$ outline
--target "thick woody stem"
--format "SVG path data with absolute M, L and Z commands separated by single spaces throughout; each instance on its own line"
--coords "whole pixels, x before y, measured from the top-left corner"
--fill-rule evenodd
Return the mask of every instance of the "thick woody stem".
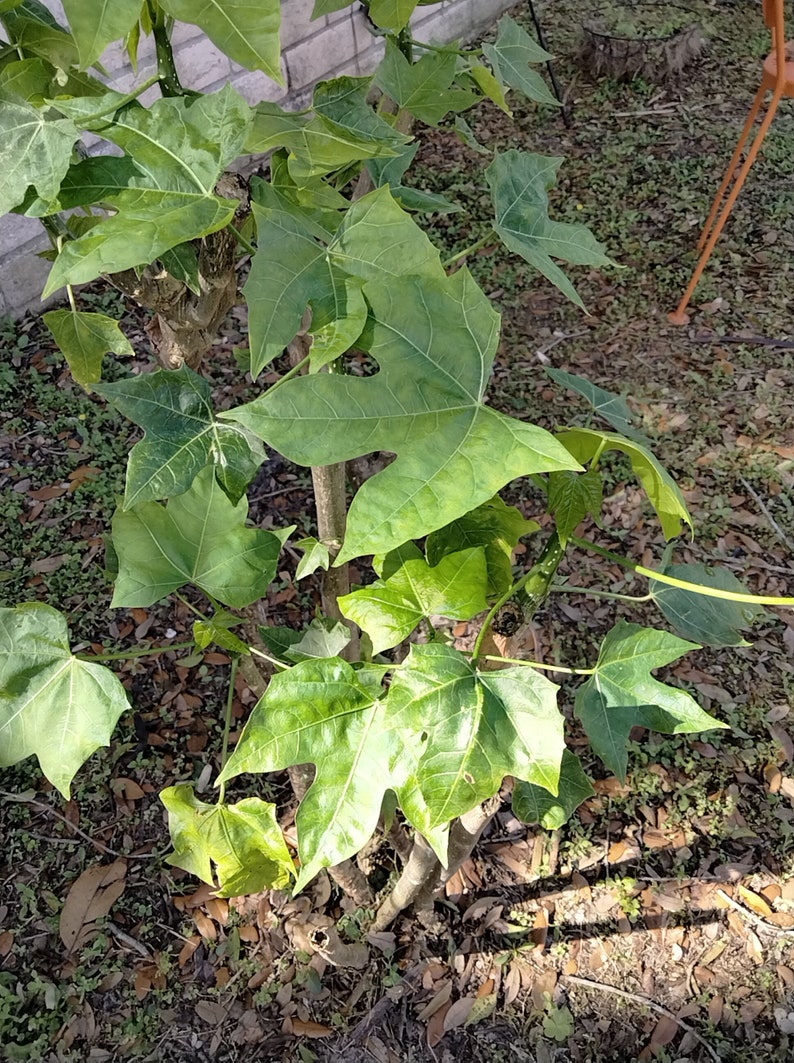
M 426 894 L 429 882 L 438 880 L 441 865 L 435 853 L 422 835 L 416 834 L 411 853 L 400 877 L 392 890 L 380 905 L 370 930 L 376 932 L 384 931 L 404 909 Z

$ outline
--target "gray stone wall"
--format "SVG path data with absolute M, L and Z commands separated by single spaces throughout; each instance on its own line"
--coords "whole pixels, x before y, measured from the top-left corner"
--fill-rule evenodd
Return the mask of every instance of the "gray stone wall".
M 309 99 L 312 87 L 318 80 L 343 74 L 371 74 L 383 52 L 383 42 L 369 32 L 367 21 L 359 5 L 310 21 L 315 0 L 282 0 L 282 71 L 286 88 L 281 87 L 262 73 L 243 70 L 215 48 L 198 27 L 180 23 L 175 28 L 173 40 L 179 74 L 185 86 L 208 92 L 219 88 L 229 80 L 249 102 L 277 101 L 286 107 L 300 107 Z M 40 307 L 39 296 L 50 265 L 34 254 L 49 245 L 38 220 L 13 215 L 0 219 L 0 314 L 17 314 L 26 309 Z M 419 39 L 447 41 L 457 38 L 474 39 L 517 0 L 445 0 L 435 5 L 417 8 L 412 30 Z M 137 76 L 133 71 L 126 54 L 120 46 L 111 46 L 101 59 L 114 87 L 126 92 L 156 71 L 152 43 L 145 38 L 141 43 Z M 65 23 L 59 0 L 44 0 L 48 7 Z M 102 150 L 98 142 L 88 144 L 89 150 Z M 152 98 L 156 98 L 157 89 L 151 89 Z

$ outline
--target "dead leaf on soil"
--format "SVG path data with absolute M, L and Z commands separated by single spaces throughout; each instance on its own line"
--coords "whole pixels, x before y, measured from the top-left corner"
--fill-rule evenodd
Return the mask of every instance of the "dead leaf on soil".
M 754 912 L 764 918 L 770 918 L 774 914 L 771 908 L 764 898 L 750 890 L 740 884 L 737 889 L 740 899 Z
M 84 871 L 72 885 L 66 897 L 59 921 L 59 932 L 61 940 L 69 953 L 76 951 L 96 932 L 93 926 L 97 919 L 108 915 L 113 905 L 125 890 L 126 861 L 119 859 L 110 864 L 93 866 Z
M 429 1048 L 433 1048 L 440 1042 L 444 1035 L 445 1031 L 445 1020 L 447 1012 L 450 1010 L 451 1005 L 448 1003 L 442 1006 L 430 1019 L 426 1028 L 426 1039 Z
M 651 1035 L 650 1046 L 652 1052 L 658 1047 L 663 1047 L 673 1041 L 677 1035 L 680 1029 L 677 1022 L 672 1018 L 668 1016 L 662 1016 L 657 1023 Z

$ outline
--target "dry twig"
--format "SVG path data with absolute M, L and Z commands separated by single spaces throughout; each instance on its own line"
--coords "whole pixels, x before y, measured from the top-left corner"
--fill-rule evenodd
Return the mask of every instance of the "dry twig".
M 772 933 L 782 936 L 789 936 L 794 935 L 794 927 L 780 927 L 769 922 L 748 908 L 742 905 L 724 891 L 718 888 L 717 894 L 722 900 L 744 917 L 758 926 Z

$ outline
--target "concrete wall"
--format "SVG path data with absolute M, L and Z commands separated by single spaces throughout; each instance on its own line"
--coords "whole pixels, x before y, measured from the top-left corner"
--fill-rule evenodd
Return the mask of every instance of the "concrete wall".
M 383 53 L 383 42 L 369 33 L 367 19 L 357 5 L 310 22 L 315 0 L 282 0 L 282 68 L 286 91 L 262 73 L 243 70 L 218 51 L 196 26 L 178 23 L 173 39 L 179 75 L 185 86 L 209 92 L 219 88 L 229 80 L 249 102 L 277 101 L 286 107 L 304 106 L 316 81 L 341 74 L 371 74 Z M 36 257 L 35 252 L 50 246 L 37 220 L 13 215 L 0 219 L 0 315 L 16 313 L 41 306 L 39 298 L 50 264 Z M 448 41 L 457 38 L 474 39 L 516 0 L 444 0 L 431 6 L 417 8 L 412 30 L 418 39 Z M 111 46 L 101 58 L 114 86 L 127 92 L 156 71 L 150 39 L 141 41 L 138 75 L 134 75 L 125 52 L 117 45 Z M 65 23 L 59 0 L 44 0 L 48 7 Z M 101 145 L 95 141 L 88 150 L 101 151 Z

